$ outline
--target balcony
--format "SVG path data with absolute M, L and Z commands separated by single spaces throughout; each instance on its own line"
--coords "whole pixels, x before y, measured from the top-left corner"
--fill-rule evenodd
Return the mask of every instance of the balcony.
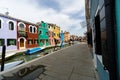
M 27 33 L 28 32 L 24 31 L 19 30 L 18 33 L 18 37 L 27 37 Z

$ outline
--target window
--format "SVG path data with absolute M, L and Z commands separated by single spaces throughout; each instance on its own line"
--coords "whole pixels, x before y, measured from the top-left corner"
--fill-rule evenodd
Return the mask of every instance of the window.
M 61 34 L 57 34 L 58 38 L 60 35 Z
M 52 36 L 56 35 L 54 34 L 56 33 L 52 32 Z
M 35 39 L 34 42 L 34 44 L 38 44 L 38 39 Z
M 30 26 L 29 30 L 32 34 L 32 26 Z
M 29 32 L 32 33 L 38 33 L 35 31 L 37 31 L 36 27 L 31 25 L 29 27 Z
M 47 27 L 50 28 L 50 26 Z
M 40 40 L 41 43 L 44 41 Z
M 98 14 L 95 18 L 95 50 L 96 54 L 101 55 L 102 55 L 102 53 L 101 46 L 102 48 L 101 43 L 101 35 L 100 22 L 100 16 Z
M 14 23 L 10 21 L 9 24 L 9 30 L 14 30 Z
M 4 39 L 0 39 L 0 46 L 3 46 L 5 42 Z
M 33 33 L 36 33 L 36 28 L 34 26 L 33 31 Z
M 7 39 L 7 46 L 14 45 L 16 45 L 16 39 Z
M 25 24 L 21 22 L 20 22 L 18 26 L 20 27 L 18 29 L 22 31 L 25 31 Z
M 2 25 L 2 21 L 0 19 L 0 29 Z
M 40 31 L 39 33 L 41 36 L 42 32 L 42 31 Z
M 33 44 L 33 40 L 31 39 L 29 39 L 28 42 L 29 45 L 32 45 Z
M 45 41 L 48 43 L 48 40 Z
M 48 32 L 46 32 L 46 35 L 48 35 Z

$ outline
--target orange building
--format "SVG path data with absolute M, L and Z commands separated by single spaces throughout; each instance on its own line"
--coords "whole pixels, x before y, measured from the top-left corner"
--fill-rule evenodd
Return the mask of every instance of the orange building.
M 65 42 L 68 42 L 70 39 L 70 33 L 66 31 L 64 33 L 64 38 Z

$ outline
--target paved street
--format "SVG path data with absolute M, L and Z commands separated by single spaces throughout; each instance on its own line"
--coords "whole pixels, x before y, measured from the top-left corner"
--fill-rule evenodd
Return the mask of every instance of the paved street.
M 1 80 L 33 80 L 98 80 L 97 77 L 97 75 L 94 67 L 93 64 L 90 53 L 89 52 L 86 44 L 76 44 L 74 45 L 69 47 L 52 53 L 47 55 L 42 58 L 39 58 L 27 63 L 23 64 L 12 69 L 7 72 L 4 72 L 0 74 L 1 76 Z M 25 69 L 26 68 L 28 69 Z M 22 75 L 23 74 L 25 75 Z

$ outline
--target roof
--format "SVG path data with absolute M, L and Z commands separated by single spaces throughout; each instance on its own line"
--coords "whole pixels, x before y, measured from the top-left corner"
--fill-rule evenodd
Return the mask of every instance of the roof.
M 8 18 L 14 20 L 19 21 L 30 24 L 37 26 L 38 26 L 38 25 L 24 20 L 12 17 L 11 16 L 0 13 L 0 16 L 3 17 Z

